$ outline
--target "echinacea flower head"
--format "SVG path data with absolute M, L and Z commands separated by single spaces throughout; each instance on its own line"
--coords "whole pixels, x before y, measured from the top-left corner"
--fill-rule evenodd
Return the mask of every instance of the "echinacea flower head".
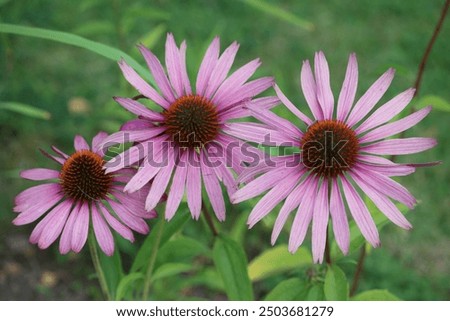
M 101 249 L 107 255 L 112 255 L 114 251 L 114 241 L 111 228 L 127 240 L 134 241 L 132 230 L 146 235 L 149 229 L 144 219 L 156 217 L 156 212 L 147 212 L 144 208 L 144 200 L 141 193 L 125 194 L 122 190 L 124 185 L 137 170 L 129 168 L 123 169 L 112 174 L 106 173 L 103 167 L 105 163 L 102 140 L 107 137 L 106 133 L 100 132 L 93 138 L 91 147 L 81 135 L 74 138 L 75 153 L 69 156 L 52 145 L 55 156 L 42 152 L 58 164 L 59 170 L 40 168 L 25 170 L 21 172 L 21 177 L 35 181 L 51 181 L 27 189 L 19 194 L 15 199 L 14 211 L 20 214 L 12 221 L 16 225 L 22 225 L 31 223 L 43 217 L 35 227 L 30 237 L 30 242 L 38 245 L 42 250 L 48 247 L 60 236 L 59 250 L 63 255 L 71 251 L 80 252 L 87 240 L 89 227 L 92 226 L 94 234 Z
M 152 180 L 153 182 L 145 202 L 146 210 L 152 210 L 166 190 L 168 195 L 165 212 L 166 219 L 171 219 L 175 214 L 186 191 L 188 206 L 193 217 L 198 220 L 202 205 L 202 181 L 216 217 L 222 222 L 225 218 L 225 205 L 220 182 L 224 184 L 230 196 L 237 188 L 232 170 L 240 173 L 242 169 L 241 163 L 244 159 L 243 142 L 229 135 L 229 132 L 242 130 L 244 124 L 229 121 L 251 115 L 244 105 L 272 85 L 273 80 L 270 76 L 248 81 L 260 65 L 259 59 L 255 59 L 228 75 L 239 47 L 237 43 L 232 43 L 220 56 L 220 45 L 218 36 L 214 39 L 207 49 L 198 71 L 195 86 L 191 86 L 186 67 L 186 44 L 184 40 L 178 48 L 172 35 L 168 33 L 165 50 L 165 69 L 155 54 L 140 44 L 139 48 L 154 79 L 156 89 L 144 80 L 124 61 L 120 61 L 119 65 L 127 81 L 145 98 L 154 103 L 157 110 L 150 109 L 135 99 L 115 97 L 116 102 L 139 117 L 122 126 L 121 131 L 110 136 L 105 143 L 114 143 L 126 141 L 133 141 L 135 145 L 106 164 L 107 174 L 119 170 L 128 163 L 139 163 L 139 170 L 124 188 L 124 192 L 136 192 Z M 257 98 L 252 101 L 261 108 L 270 108 L 270 101 L 264 98 Z
M 349 228 L 346 205 L 362 234 L 373 247 L 380 245 L 378 230 L 359 190 L 368 197 L 389 220 L 407 230 L 412 226 L 392 201 L 397 201 L 411 208 L 416 204 L 416 200 L 407 189 L 390 177 L 403 176 L 413 173 L 417 164 L 397 164 L 382 156 L 413 154 L 424 151 L 436 145 L 435 139 L 418 137 L 386 139 L 410 128 L 418 123 L 431 111 L 431 107 L 424 108 L 396 121 L 389 122 L 405 108 L 414 96 L 414 89 L 407 89 L 370 113 L 387 90 L 394 76 L 394 70 L 389 68 L 363 95 L 354 105 L 358 79 L 357 57 L 351 53 L 345 77 L 336 107 L 330 85 L 329 68 L 323 52 L 315 54 L 314 74 L 308 61 L 304 61 L 301 72 L 301 88 L 314 119 L 308 117 L 293 105 L 276 85 L 275 90 L 279 99 L 305 126 L 303 130 L 268 110 L 258 110 L 249 105 L 255 117 L 270 127 L 278 129 L 286 144 L 299 148 L 300 154 L 280 157 L 274 160 L 275 166 L 258 166 L 245 172 L 242 178 L 263 173 L 233 195 L 232 202 L 240 202 L 268 191 L 251 212 L 248 222 L 251 227 L 264 217 L 279 203 L 285 200 L 276 220 L 272 235 L 272 245 L 276 241 L 291 212 L 296 210 L 289 237 L 289 250 L 294 253 L 302 243 L 312 222 L 312 249 L 314 262 L 322 262 L 326 243 L 328 222 L 330 215 L 336 241 L 343 253 L 347 255 L 349 248 Z

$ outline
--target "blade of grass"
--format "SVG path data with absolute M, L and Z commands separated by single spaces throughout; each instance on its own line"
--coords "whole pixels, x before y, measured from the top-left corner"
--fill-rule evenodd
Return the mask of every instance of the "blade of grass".
M 15 102 L 0 102 L 0 109 L 7 110 L 21 114 L 29 117 L 41 119 L 48 120 L 51 118 L 51 114 L 47 111 L 26 104 Z

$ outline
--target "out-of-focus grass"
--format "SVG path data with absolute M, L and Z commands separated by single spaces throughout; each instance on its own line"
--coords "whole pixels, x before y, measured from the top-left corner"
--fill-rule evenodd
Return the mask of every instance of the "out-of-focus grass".
M 143 63 L 134 44 L 140 42 L 149 43 L 162 60 L 164 48 L 164 31 L 173 32 L 178 42 L 187 38 L 189 72 L 194 76 L 206 46 L 213 36 L 220 34 L 222 49 L 236 39 L 241 45 L 236 61 L 237 66 L 259 56 L 264 63 L 257 76 L 274 75 L 278 83 L 293 102 L 307 108 L 299 90 L 299 73 L 302 59 L 313 59 L 314 51 L 324 50 L 330 65 L 332 87 L 337 96 L 344 74 L 349 53 L 357 52 L 360 77 L 358 95 L 362 94 L 379 75 L 392 65 L 398 72 L 383 101 L 411 86 L 415 78 L 418 65 L 444 1 L 361 0 L 307 1 L 269 1 L 274 5 L 312 24 L 314 29 L 309 31 L 239 1 L 144 1 L 97 1 L 83 0 L 78 2 L 35 1 L 31 2 L 9 1 L 0 7 L 0 21 L 71 32 L 120 48 Z M 12 101 L 37 106 L 51 113 L 51 120 L 30 119 L 5 110 L 0 111 L 0 180 L 0 236 L 16 228 L 11 225 L 13 197 L 30 184 L 16 178 L 18 169 L 52 165 L 37 152 L 38 147 L 46 149 L 51 145 L 56 145 L 70 153 L 73 135 L 80 133 L 90 139 L 98 130 L 114 131 L 127 116 L 111 98 L 115 95 L 133 95 L 133 91 L 123 79 L 115 63 L 81 49 L 43 40 L 0 34 L 0 101 Z M 443 160 L 444 164 L 438 167 L 418 169 L 414 175 L 400 179 L 421 202 L 408 216 L 415 227 L 411 232 L 404 232 L 393 226 L 381 232 L 382 248 L 373 251 L 367 261 L 361 288 L 388 288 L 403 299 L 449 299 L 450 247 L 449 189 L 450 175 L 447 164 L 449 159 L 448 114 L 434 110 L 427 119 L 409 132 L 407 136 L 434 136 L 440 141 L 437 147 L 419 156 L 410 156 L 400 159 L 407 161 Z M 450 67 L 450 24 L 447 20 L 428 61 L 420 95 L 436 95 L 450 101 L 448 71 Z M 270 228 L 261 224 L 246 233 L 247 249 L 251 256 L 269 245 L 268 232 Z M 239 205 L 230 216 L 248 215 L 250 205 Z M 257 289 L 263 294 L 269 285 L 259 284 Z M 287 118 L 291 115 L 278 107 L 276 111 Z M 24 232 L 28 227 L 19 227 Z

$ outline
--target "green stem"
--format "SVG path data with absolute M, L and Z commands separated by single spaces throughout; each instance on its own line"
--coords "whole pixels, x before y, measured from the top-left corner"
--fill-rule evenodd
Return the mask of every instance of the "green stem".
M 100 261 L 94 234 L 92 230 L 92 228 L 89 233 L 88 242 L 92 260 L 101 288 L 102 291 L 104 296 L 108 301 L 112 301 L 108 287 L 104 272 L 103 271 Z
M 359 257 L 353 281 L 350 291 L 350 296 L 353 296 L 356 292 L 358 288 L 359 282 L 363 268 L 366 255 L 366 245 L 364 244 L 361 248 Z
M 207 224 L 209 227 L 214 237 L 218 236 L 218 232 L 214 225 L 214 223 L 210 214 L 203 199 L 202 200 L 202 211 L 206 220 Z
M 151 253 L 149 263 L 146 272 L 145 276 L 143 293 L 142 298 L 143 300 L 147 300 L 149 295 L 151 284 L 151 280 L 155 263 L 156 261 L 157 255 L 161 241 L 165 223 L 165 219 L 166 218 L 162 217 L 157 230 L 155 231 L 156 235 L 155 243 Z

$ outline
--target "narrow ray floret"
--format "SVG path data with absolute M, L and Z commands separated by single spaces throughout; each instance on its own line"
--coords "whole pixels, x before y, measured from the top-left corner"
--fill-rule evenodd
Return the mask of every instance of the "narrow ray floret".
M 171 219 L 175 214 L 186 192 L 187 203 L 193 218 L 198 219 L 201 211 L 202 203 L 202 181 L 216 217 L 222 222 L 225 218 L 225 204 L 221 187 L 221 181 L 225 186 L 229 195 L 233 194 L 237 188 L 233 172 L 241 173 L 243 169 L 242 162 L 248 160 L 244 151 L 253 148 L 230 135 L 230 131 L 239 130 L 244 123 L 238 123 L 233 120 L 250 115 L 249 109 L 244 108 L 246 103 L 250 101 L 261 110 L 273 107 L 273 99 L 261 98 L 253 98 L 274 84 L 271 76 L 248 81 L 261 64 L 259 58 L 251 61 L 230 74 L 229 73 L 239 46 L 235 41 L 220 55 L 220 46 L 218 36 L 211 42 L 203 58 L 196 79 L 195 86 L 191 86 L 186 67 L 186 42 L 182 42 L 178 48 L 172 34 L 168 34 L 165 49 L 165 69 L 155 54 L 140 44 L 139 48 L 154 79 L 156 89 L 144 80 L 123 60 L 118 63 L 128 82 L 140 93 L 139 97 L 150 100 L 155 106 L 154 111 L 135 99 L 116 97 L 115 100 L 127 110 L 138 116 L 138 119 L 132 120 L 122 126 L 121 131 L 110 136 L 105 143 L 135 142 L 133 146 L 106 164 L 106 173 L 113 173 L 129 164 L 139 164 L 140 168 L 123 190 L 130 193 L 138 191 L 149 182 L 153 181 L 145 203 L 146 210 L 152 210 L 166 190 L 168 196 L 165 211 L 165 219 Z M 253 153 L 260 153 L 257 149 L 253 149 Z
M 315 54 L 314 74 L 308 61 L 304 61 L 301 72 L 301 87 L 313 118 L 307 116 L 294 106 L 275 84 L 274 88 L 279 99 L 305 126 L 304 131 L 269 110 L 256 109 L 250 102 L 247 106 L 256 118 L 268 126 L 279 131 L 287 139 L 283 143 L 299 148 L 300 153 L 275 159 L 273 165 L 261 164 L 241 175 L 240 181 L 246 180 L 255 175 L 260 175 L 232 196 L 232 202 L 240 202 L 267 192 L 250 213 L 248 223 L 251 227 L 264 217 L 279 203 L 285 200 L 275 223 L 272 235 L 272 245 L 276 241 L 291 212 L 296 210 L 289 238 L 289 250 L 294 253 L 302 243 L 312 221 L 312 249 L 314 262 L 322 262 L 326 243 L 328 222 L 330 216 L 336 241 L 343 253 L 347 254 L 349 250 L 349 227 L 344 199 L 355 222 L 368 242 L 375 247 L 380 244 L 377 228 L 358 189 L 362 191 L 390 221 L 407 230 L 412 226 L 392 201 L 397 201 L 411 208 L 417 203 L 410 192 L 391 177 L 410 175 L 419 164 L 398 164 L 382 156 L 411 154 L 424 151 L 436 145 L 435 139 L 418 137 L 386 139 L 416 125 L 431 111 L 431 107 L 424 108 L 396 121 L 389 122 L 405 108 L 414 96 L 414 89 L 409 89 L 396 96 L 371 113 L 390 85 L 394 75 L 394 69 L 387 70 L 354 105 L 358 79 L 358 68 L 355 54 L 350 55 L 345 77 L 336 107 L 330 85 L 329 68 L 323 52 Z M 251 134 L 250 139 L 261 138 L 256 134 Z
M 51 181 L 30 188 L 22 192 L 16 197 L 14 211 L 20 214 L 12 221 L 16 225 L 22 225 L 31 223 L 43 217 L 33 231 L 30 237 L 30 242 L 38 245 L 42 250 L 48 247 L 60 236 L 59 250 L 63 255 L 70 251 L 79 252 L 84 246 L 88 237 L 89 226 L 92 226 L 95 236 L 100 247 L 105 254 L 112 255 L 114 251 L 114 240 L 110 227 L 124 238 L 130 241 L 134 241 L 132 230 L 142 234 L 147 234 L 149 229 L 144 219 L 156 218 L 156 211 L 148 212 L 144 210 L 145 191 L 128 194 L 122 193 L 123 186 L 137 170 L 130 168 L 125 168 L 112 174 L 106 173 L 103 167 L 105 163 L 102 140 L 107 137 L 107 133 L 101 132 L 92 139 L 92 147 L 80 136 L 76 136 L 74 141 L 75 152 L 70 156 L 53 146 L 55 156 L 42 152 L 60 166 L 59 170 L 40 168 L 25 170 L 21 172 L 21 177 L 35 181 Z

